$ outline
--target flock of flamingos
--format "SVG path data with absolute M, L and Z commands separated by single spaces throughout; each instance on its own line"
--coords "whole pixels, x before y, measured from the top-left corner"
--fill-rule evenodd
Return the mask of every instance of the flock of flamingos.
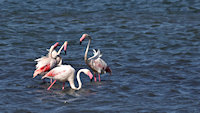
M 47 55 L 42 57 L 35 60 L 37 62 L 36 66 L 36 70 L 34 72 L 33 77 L 34 79 L 37 75 L 41 75 L 43 76 L 42 79 L 46 78 L 50 78 L 50 82 L 51 84 L 48 88 L 47 90 L 51 90 L 50 89 L 56 81 L 59 81 L 63 83 L 62 89 L 64 90 L 65 82 L 68 81 L 70 85 L 71 88 L 75 90 L 79 90 L 82 86 L 82 84 L 80 78 L 80 73 L 82 72 L 87 75 L 88 75 L 91 81 L 93 80 L 93 75 L 94 74 L 94 79 L 95 83 L 97 81 L 96 76 L 97 73 L 98 75 L 99 82 L 101 81 L 100 76 L 100 74 L 103 74 L 107 72 L 112 73 L 110 68 L 107 65 L 105 61 L 101 59 L 102 53 L 101 55 L 100 50 L 97 50 L 93 49 L 93 56 L 89 58 L 87 58 L 87 55 L 91 41 L 91 36 L 87 34 L 83 34 L 81 38 L 80 39 L 80 45 L 84 39 L 87 38 L 89 39 L 88 44 L 86 49 L 84 58 L 85 62 L 91 69 L 94 72 L 93 74 L 88 69 L 80 69 L 77 73 L 78 88 L 76 87 L 74 83 L 75 69 L 70 65 L 63 65 L 62 62 L 62 57 L 60 56 L 61 50 L 62 52 L 63 48 L 66 54 L 67 45 L 67 41 L 64 42 L 64 43 L 58 51 L 58 52 L 55 50 L 58 45 L 59 47 L 59 43 L 58 42 L 51 46 Z

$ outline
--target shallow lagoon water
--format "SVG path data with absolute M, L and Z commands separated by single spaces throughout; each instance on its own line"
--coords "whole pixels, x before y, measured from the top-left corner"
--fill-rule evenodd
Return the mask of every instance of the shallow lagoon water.
M 92 112 L 199 112 L 200 98 L 199 62 L 200 58 L 200 14 L 200 4 L 198 0 L 189 1 L 185 0 L 153 0 L 149 1 L 145 0 L 131 0 L 123 1 L 119 0 L 115 1 L 108 0 L 96 1 L 89 1 L 75 0 L 77 1 L 49 0 L 43 1 L 37 0 L 33 1 L 11 0 L 1 0 L 0 3 L 0 63 L 0 89 L 1 93 L 0 112 Z M 91 83 L 87 76 L 81 75 L 83 86 L 80 91 L 71 90 L 68 85 L 64 91 L 61 90 L 62 83 L 57 83 L 53 86 L 51 91 L 46 90 L 50 83 L 42 83 L 39 77 L 32 79 L 35 64 L 34 60 L 47 53 L 46 49 L 56 42 L 62 43 L 67 40 L 69 42 L 67 51 L 67 55 L 62 54 L 64 64 L 70 64 L 77 70 L 81 68 L 88 68 L 83 59 L 85 49 L 87 44 L 87 39 L 79 46 L 79 39 L 83 33 L 89 33 L 92 37 L 92 41 L 88 56 L 91 56 L 93 48 L 102 50 L 103 55 L 103 59 L 108 63 L 112 70 L 112 75 L 106 74 L 102 75 L 102 82 Z

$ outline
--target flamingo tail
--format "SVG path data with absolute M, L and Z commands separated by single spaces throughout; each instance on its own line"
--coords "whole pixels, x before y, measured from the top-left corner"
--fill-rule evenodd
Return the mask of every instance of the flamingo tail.
M 50 64 L 49 64 L 47 65 L 46 65 L 34 71 L 33 78 L 34 78 L 39 74 L 43 72 L 45 72 L 49 70 L 50 70 Z
M 105 70 L 106 72 L 110 73 L 111 76 L 112 74 L 112 70 L 107 66 Z
M 42 70 L 38 69 L 39 70 L 35 70 L 33 76 L 34 79 L 38 74 L 42 73 Z

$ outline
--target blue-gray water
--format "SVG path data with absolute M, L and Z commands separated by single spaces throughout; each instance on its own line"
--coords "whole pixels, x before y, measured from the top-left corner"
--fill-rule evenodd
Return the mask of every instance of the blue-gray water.
M 103 0 L 95 0 L 91 1 L 87 0 L 33 0 L 0 0 L 0 99 L 0 112 L 56 112 L 60 113 L 65 112 L 158 112 L 200 112 L 200 43 L 200 4 L 199 0 Z M 81 77 L 83 84 L 83 88 L 79 91 L 71 90 L 68 85 L 64 91 L 61 90 L 62 83 L 58 83 L 53 86 L 51 91 L 47 91 L 48 83 L 43 84 L 40 76 L 34 79 L 31 78 L 36 64 L 33 60 L 47 53 L 46 49 L 56 42 L 64 43 L 65 39 L 68 43 L 67 55 L 62 54 L 64 64 L 70 64 L 77 70 L 81 68 L 88 68 L 83 59 L 85 49 L 88 40 L 87 39 L 79 46 L 79 39 L 83 33 L 88 33 L 93 37 L 88 56 L 92 56 L 92 48 L 99 48 L 103 53 L 103 58 L 109 65 L 113 72 L 111 76 L 108 74 L 102 75 L 102 82 L 91 83 L 88 77 L 83 75 Z

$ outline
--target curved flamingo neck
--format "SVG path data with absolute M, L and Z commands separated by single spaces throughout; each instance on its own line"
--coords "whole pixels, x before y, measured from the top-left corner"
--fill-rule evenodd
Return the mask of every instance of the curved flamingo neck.
M 60 56 L 60 62 L 56 65 L 61 66 L 62 64 L 62 58 Z
M 57 51 L 57 55 L 60 55 L 61 52 L 65 44 L 65 42 L 60 48 L 58 52 Z
M 78 84 L 78 88 L 75 86 L 74 81 L 74 80 L 69 81 L 70 85 L 72 89 L 77 90 L 81 89 L 82 85 L 82 83 L 80 77 L 80 73 L 84 71 L 84 69 L 80 69 L 77 73 L 77 78 Z
M 87 47 L 85 53 L 84 59 L 86 64 L 89 65 L 88 62 L 87 56 L 89 48 L 91 42 L 91 38 L 92 37 L 88 36 L 89 39 Z
M 48 56 L 51 58 L 53 58 L 52 53 L 54 49 L 54 46 L 51 46 L 51 48 L 49 50 Z
M 80 69 L 77 74 L 77 79 L 79 87 L 77 88 L 78 90 L 82 87 L 82 83 L 80 79 L 80 73 L 84 71 L 81 69 Z

